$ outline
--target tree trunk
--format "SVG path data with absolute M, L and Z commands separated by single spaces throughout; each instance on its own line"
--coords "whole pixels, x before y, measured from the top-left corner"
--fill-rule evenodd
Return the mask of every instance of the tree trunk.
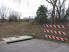
M 53 6 L 52 17 L 52 24 L 56 23 L 55 22 L 55 18 L 56 20 L 55 15 L 55 5 Z

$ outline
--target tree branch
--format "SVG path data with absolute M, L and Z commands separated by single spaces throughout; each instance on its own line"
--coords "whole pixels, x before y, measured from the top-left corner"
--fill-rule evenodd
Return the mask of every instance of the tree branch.
M 46 0 L 47 2 L 53 5 L 53 4 L 52 0 Z
M 67 0 L 63 0 L 63 1 L 60 7 L 62 7 L 62 6 L 65 2 Z

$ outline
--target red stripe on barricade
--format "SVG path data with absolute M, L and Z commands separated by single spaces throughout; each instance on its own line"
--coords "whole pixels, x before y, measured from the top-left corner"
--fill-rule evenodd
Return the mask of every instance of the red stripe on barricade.
M 48 24 L 49 29 L 50 27 L 50 25 Z
M 51 33 L 50 29 L 49 32 L 50 33 Z
M 53 28 L 54 28 L 53 24 L 52 27 Z
M 55 24 L 56 28 L 58 28 L 57 24 L 56 26 Z

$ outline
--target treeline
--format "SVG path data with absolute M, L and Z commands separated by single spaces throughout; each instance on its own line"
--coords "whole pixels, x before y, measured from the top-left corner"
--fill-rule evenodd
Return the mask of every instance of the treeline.
M 51 6 L 52 7 L 49 11 L 48 8 L 43 5 L 41 5 L 38 9 L 36 13 L 37 14 L 35 18 L 35 21 L 40 24 L 47 24 L 45 23 L 52 24 L 67 24 L 69 19 L 69 6 L 67 10 L 65 6 L 66 4 L 65 5 L 66 0 L 61 0 L 63 1 L 59 0 L 46 0 Z
M 1 7 L 0 8 L 0 23 L 9 22 L 26 22 L 33 23 L 34 22 L 34 18 L 26 17 L 25 16 L 22 20 L 21 15 L 21 13 L 13 10 L 4 6 L 3 6 Z
M 0 8 L 0 22 L 18 22 L 20 20 L 21 14 L 20 13 L 10 9 L 11 8 L 8 8 L 4 6 L 3 6 L 1 7 Z
M 18 12 L 17 12 L 5 7 L 1 7 L 0 10 L 0 22 L 6 22 L 4 21 L 11 22 L 27 22 L 31 23 L 44 24 L 65 24 L 69 23 L 69 7 L 67 8 L 65 7 L 66 3 L 65 5 L 66 0 L 61 0 L 63 1 L 59 0 L 46 0 L 46 2 L 48 2 L 51 6 L 50 11 L 47 6 L 46 8 L 44 5 L 42 5 L 39 7 L 38 8 L 36 12 L 36 16 L 34 18 L 30 17 L 32 18 L 27 17 L 29 18 L 25 18 L 21 19 L 21 14 Z

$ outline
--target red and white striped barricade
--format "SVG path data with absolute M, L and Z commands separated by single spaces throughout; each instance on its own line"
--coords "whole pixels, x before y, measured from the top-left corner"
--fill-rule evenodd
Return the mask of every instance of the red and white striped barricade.
M 52 33 L 55 34 L 66 35 L 66 32 L 59 31 L 51 30 L 44 29 L 44 32 Z
M 44 27 L 47 28 L 60 28 L 64 29 L 68 27 L 65 25 L 53 25 L 45 24 Z
M 57 40 L 60 40 L 66 42 L 67 40 L 67 38 L 63 38 L 50 35 L 45 35 L 45 38 Z

